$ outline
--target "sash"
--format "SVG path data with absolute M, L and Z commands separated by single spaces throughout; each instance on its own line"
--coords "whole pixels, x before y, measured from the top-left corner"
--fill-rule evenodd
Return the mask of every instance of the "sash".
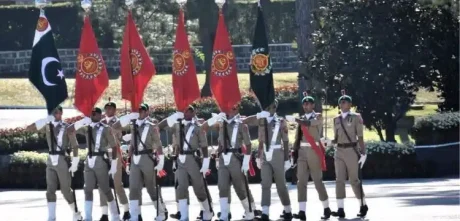
M 320 146 L 319 148 L 314 139 L 309 132 L 307 127 L 303 125 L 301 125 L 301 130 L 302 128 L 303 135 L 307 141 L 308 141 L 315 152 L 319 158 L 321 162 L 321 167 L 323 171 L 326 171 L 325 152 L 323 145 L 322 145 L 320 141 Z M 321 150 L 320 148 L 321 146 Z
M 58 134 L 57 139 L 57 145 L 56 150 L 59 151 L 61 150 L 61 147 L 63 143 L 63 137 L 65 130 L 64 126 L 62 125 Z
M 276 143 L 280 127 L 280 121 L 276 121 L 275 127 L 273 131 L 271 142 L 271 145 L 276 145 Z M 270 162 L 272 159 L 273 151 L 274 149 L 270 147 L 268 152 L 267 150 L 266 152 L 266 148 L 264 148 L 265 156 L 266 156 L 266 160 Z
M 189 145 L 188 145 L 190 141 L 191 136 L 192 136 L 195 125 L 192 124 L 189 128 L 187 132 L 186 137 L 185 136 L 186 141 L 184 141 L 183 148 L 183 150 L 187 150 L 189 149 Z M 179 159 L 181 163 L 185 163 L 186 157 L 187 156 L 183 154 L 179 154 Z
M 103 126 L 102 126 L 98 128 L 97 132 L 96 137 L 95 152 L 99 152 L 101 140 L 102 133 L 104 128 Z
M 149 126 L 147 123 L 144 128 L 141 136 L 141 140 L 138 145 L 138 151 L 142 151 L 144 149 L 144 145 L 143 144 L 145 143 L 149 130 Z

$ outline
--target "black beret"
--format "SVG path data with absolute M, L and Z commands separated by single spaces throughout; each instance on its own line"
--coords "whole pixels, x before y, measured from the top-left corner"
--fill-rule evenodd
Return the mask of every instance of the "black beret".
M 102 110 L 100 108 L 96 107 L 94 108 L 93 108 L 92 112 L 95 113 L 97 113 L 102 114 Z
M 115 103 L 110 101 L 111 102 L 106 103 L 104 107 L 104 108 L 111 107 L 115 108 L 116 110 L 116 104 Z

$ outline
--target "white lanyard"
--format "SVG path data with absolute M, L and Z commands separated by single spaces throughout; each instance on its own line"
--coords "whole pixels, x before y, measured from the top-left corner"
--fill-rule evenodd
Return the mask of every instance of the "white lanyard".
M 188 144 L 190 141 L 191 136 L 193 132 L 195 125 L 192 124 L 189 128 L 186 135 L 186 141 L 184 141 L 183 148 L 183 150 L 188 150 L 189 147 Z
M 147 123 L 144 127 L 144 128 L 142 132 L 141 141 L 138 145 L 138 151 L 142 151 L 144 149 L 144 145 L 143 144 L 145 143 L 149 129 L 149 125 Z
M 57 146 L 56 150 L 59 151 L 60 151 L 63 143 L 63 136 L 65 129 L 65 128 L 63 125 L 60 129 L 60 130 L 57 137 Z
M 239 127 L 239 123 L 237 122 L 236 121 L 232 132 L 231 146 L 232 148 L 236 148 L 235 146 L 236 142 L 238 129 Z
M 271 144 L 272 145 L 276 145 L 276 143 L 280 127 L 280 121 L 276 121 L 274 130 L 272 135 Z
M 104 127 L 102 126 L 98 128 L 96 137 L 95 152 L 99 152 L 101 140 L 102 134 Z

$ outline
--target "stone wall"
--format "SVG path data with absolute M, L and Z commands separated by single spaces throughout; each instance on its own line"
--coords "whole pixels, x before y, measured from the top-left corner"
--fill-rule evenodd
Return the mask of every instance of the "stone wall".
M 22 51 L 0 51 L 0 77 L 21 77 L 26 76 L 29 66 L 31 50 L 24 50 Z M 281 72 L 296 71 L 297 60 L 296 49 L 292 48 L 292 44 L 272 44 L 270 48 L 274 71 Z M 150 50 L 149 53 L 152 57 L 158 73 L 171 73 L 171 66 L 172 48 L 166 48 L 162 50 Z M 75 72 L 76 57 L 79 49 L 58 49 L 61 60 L 62 66 L 68 76 L 69 77 L 74 76 Z M 249 63 L 252 46 L 250 45 L 234 45 L 233 48 L 237 59 L 238 71 L 241 72 L 249 72 Z M 112 77 L 119 75 L 119 49 L 107 48 L 101 50 L 106 65 L 109 72 Z M 195 61 L 198 72 L 203 71 L 204 66 L 204 62 L 195 55 Z M 195 50 L 199 50 L 201 53 L 202 47 L 195 47 Z

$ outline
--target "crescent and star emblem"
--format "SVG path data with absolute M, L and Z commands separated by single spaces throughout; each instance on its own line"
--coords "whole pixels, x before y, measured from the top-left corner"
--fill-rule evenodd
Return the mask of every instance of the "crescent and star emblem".
M 45 85 L 48 86 L 56 86 L 56 84 L 54 83 L 52 83 L 47 80 L 45 70 L 48 64 L 52 62 L 54 62 L 61 63 L 54 57 L 45 57 L 42 61 L 41 67 L 41 71 L 42 79 Z M 64 75 L 62 69 L 57 69 L 58 72 L 57 77 L 60 77 L 61 79 L 61 81 L 64 77 Z

